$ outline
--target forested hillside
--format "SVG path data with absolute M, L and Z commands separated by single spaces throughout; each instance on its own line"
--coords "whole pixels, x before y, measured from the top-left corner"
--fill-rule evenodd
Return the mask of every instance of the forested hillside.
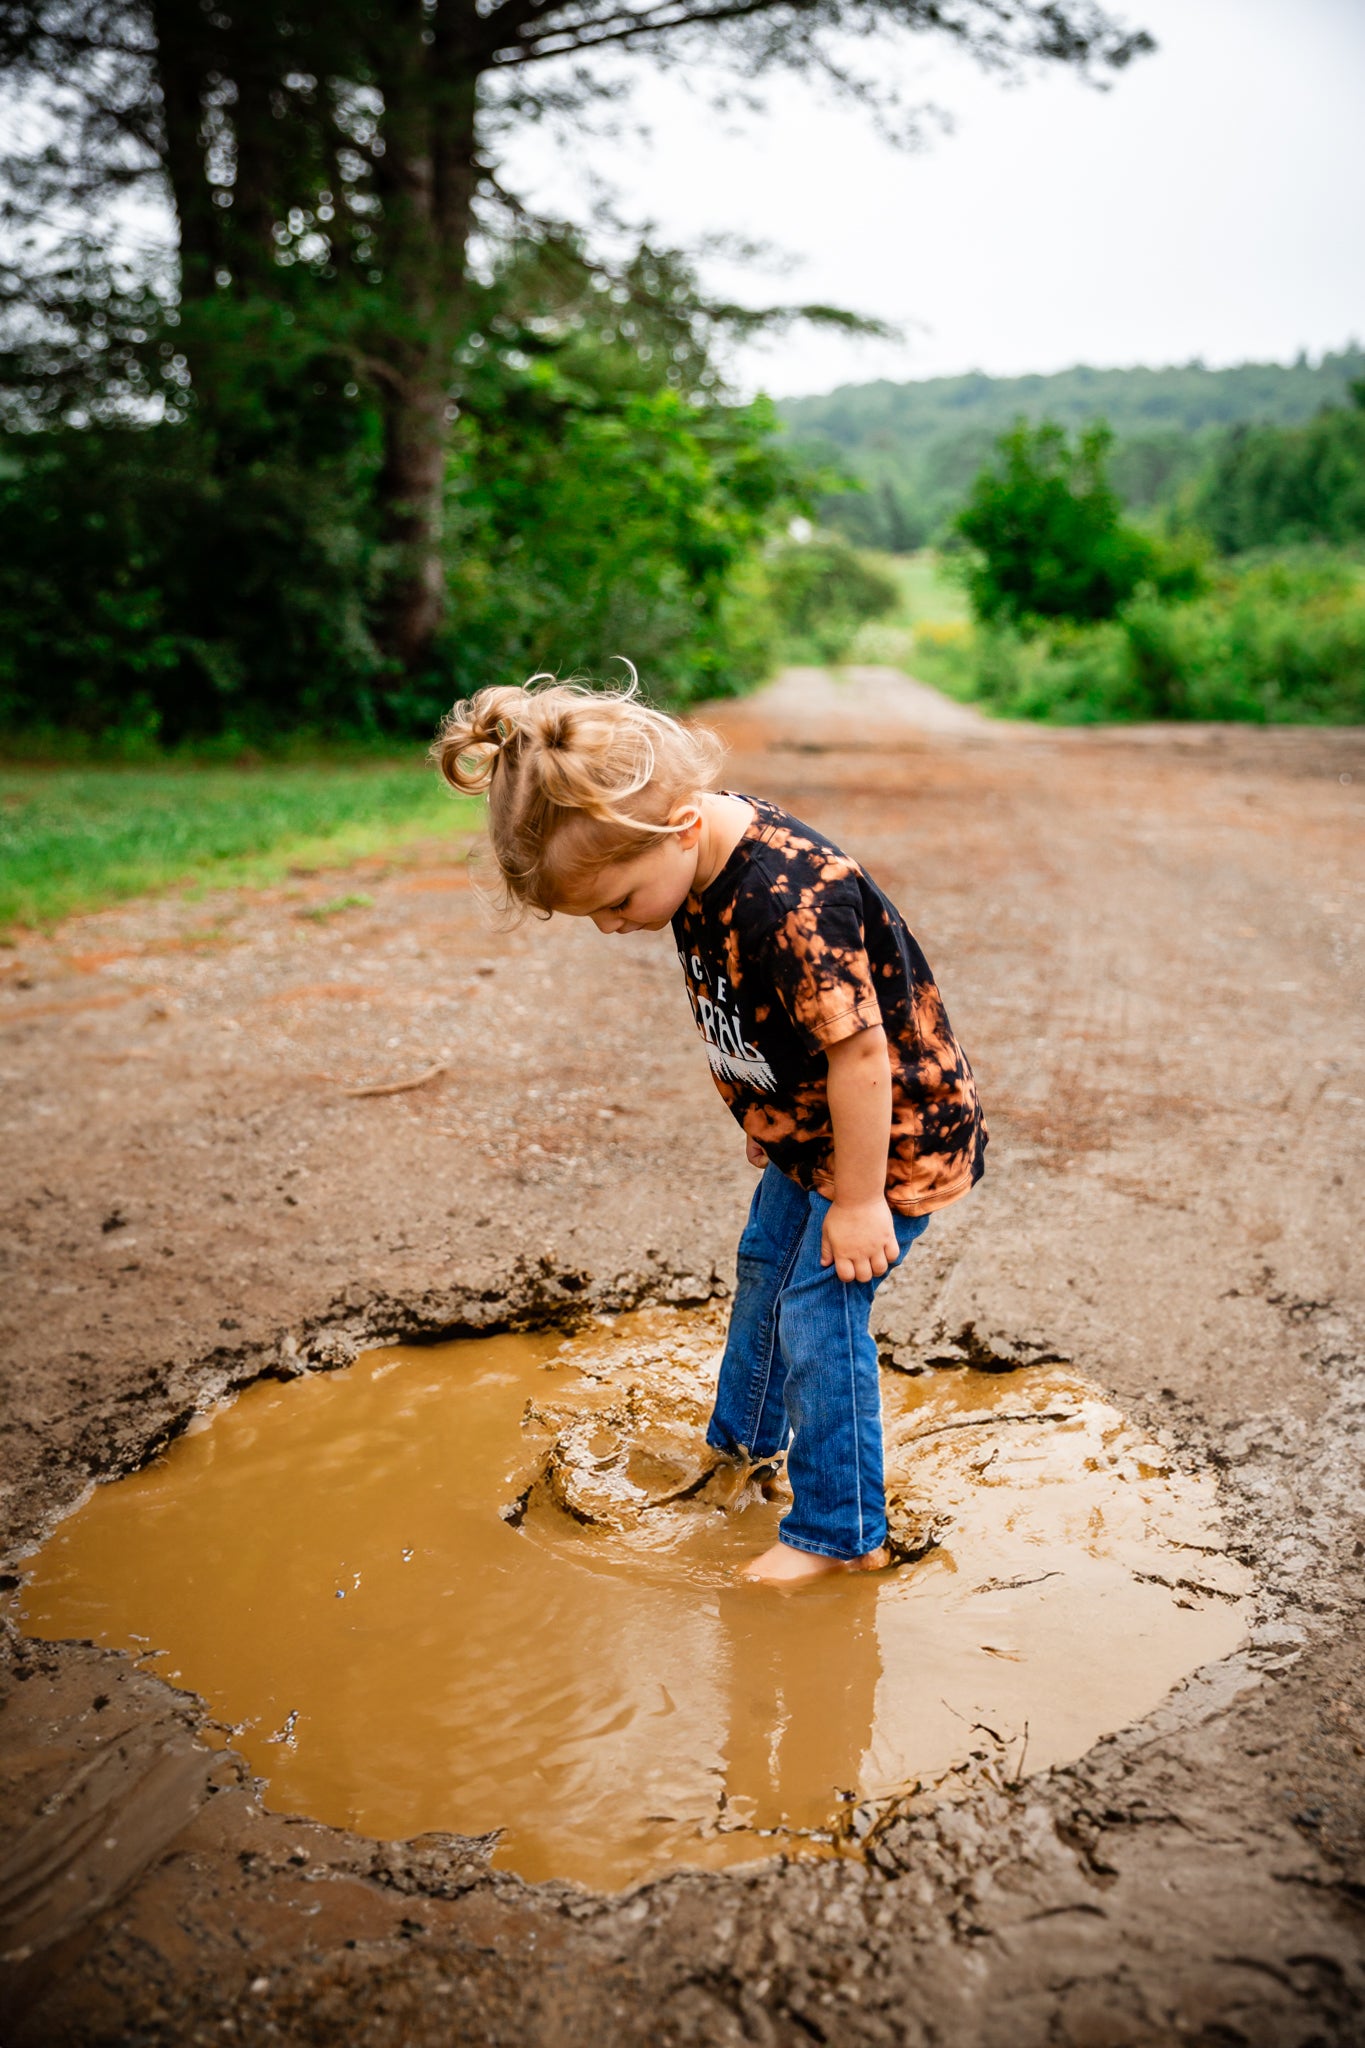
M 897 384 L 885 381 L 840 388 L 826 395 L 784 401 L 780 409 L 792 437 L 867 484 L 864 494 L 826 503 L 826 515 L 866 543 L 902 551 L 923 544 L 958 510 L 998 436 L 1022 416 L 1034 422 L 1047 418 L 1073 429 L 1104 418 L 1117 436 L 1110 469 L 1117 489 L 1131 508 L 1145 510 L 1170 504 L 1205 470 L 1228 429 L 1246 423 L 1289 425 L 1307 420 L 1325 406 L 1347 402 L 1351 381 L 1365 376 L 1365 349 L 1352 345 L 1315 363 L 1251 363 L 1214 371 L 1197 364 L 1166 368 L 1098 369 L 1081 366 L 1050 375 L 998 378 L 977 374 Z

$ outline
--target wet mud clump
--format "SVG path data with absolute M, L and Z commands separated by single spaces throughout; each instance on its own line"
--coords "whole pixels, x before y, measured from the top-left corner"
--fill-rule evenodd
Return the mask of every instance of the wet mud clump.
M 638 1339 L 604 1348 L 585 1370 L 576 1345 L 565 1346 L 583 1381 L 565 1400 L 531 1400 L 523 1417 L 527 1432 L 547 1439 L 517 1500 L 519 1522 L 533 1505 L 551 1507 L 592 1530 L 630 1536 L 634 1556 L 656 1552 L 669 1561 L 689 1554 L 688 1539 L 714 1527 L 714 1513 L 735 1516 L 766 1501 L 788 1499 L 777 1462 L 745 1467 L 718 1455 L 704 1440 L 714 1395 L 716 1354 L 723 1332 L 711 1318 L 696 1320 L 698 1335 L 663 1330 L 653 1342 L 643 1334 L 656 1319 L 643 1315 L 633 1319 Z M 533 1516 L 532 1528 L 545 1529 L 541 1518 Z
M 734 1568 L 773 1540 L 787 1499 L 780 1469 L 722 1462 L 704 1442 L 723 1327 L 713 1312 L 650 1311 L 591 1323 L 576 1335 L 526 1334 L 372 1351 L 340 1371 L 254 1385 L 133 1477 L 102 1489 L 55 1531 L 14 1600 L 15 1617 L 30 1634 L 124 1647 L 173 1684 L 201 1694 L 266 1786 L 266 1804 L 389 1841 L 442 1832 L 488 1837 L 495 1866 L 612 1889 L 679 1865 L 718 1867 L 774 1853 L 848 1853 L 883 1811 L 919 1789 L 945 1791 L 1079 1756 L 1099 1737 L 1147 1713 L 1184 1674 L 1232 1650 L 1243 1635 L 1248 1576 L 1223 1553 L 1212 1479 L 1187 1474 L 1080 1376 L 1058 1365 L 884 1374 L 888 1486 L 900 1565 L 883 1574 L 820 1581 L 790 1595 L 737 1582 Z

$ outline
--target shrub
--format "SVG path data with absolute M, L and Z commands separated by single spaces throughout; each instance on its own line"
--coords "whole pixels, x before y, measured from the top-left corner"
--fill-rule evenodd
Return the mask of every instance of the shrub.
M 1128 602 L 1115 620 L 1087 627 L 1063 626 L 1029 637 L 1010 627 L 979 633 L 974 654 L 975 695 L 1002 715 L 1067 722 L 1185 718 L 1261 722 L 1365 722 L 1365 584 L 1350 563 L 1312 561 L 1265 563 L 1227 576 L 1202 600 L 1172 607 L 1147 592 Z
M 375 554 L 351 517 L 347 469 L 281 461 L 241 465 L 225 478 L 206 439 L 189 425 L 12 436 L 0 489 L 0 726 L 13 730 L 40 726 L 146 744 L 226 732 L 250 739 L 289 725 L 373 724 L 372 689 L 382 670 L 365 622 Z
M 422 710 L 435 713 L 463 690 L 540 671 L 596 673 L 616 653 L 634 660 L 651 695 L 674 705 L 751 688 L 767 672 L 775 629 L 754 576 L 754 563 L 779 516 L 790 516 L 797 482 L 776 445 L 774 415 L 763 400 L 751 407 L 691 402 L 670 389 L 621 388 L 608 361 L 580 355 L 569 370 L 551 360 L 533 363 L 512 383 L 504 375 L 460 423 L 448 501 L 450 616 Z

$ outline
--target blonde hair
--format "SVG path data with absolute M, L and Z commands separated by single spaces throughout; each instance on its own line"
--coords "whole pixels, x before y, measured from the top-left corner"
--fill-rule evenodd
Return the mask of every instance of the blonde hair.
M 452 707 L 430 752 L 446 782 L 457 791 L 488 794 L 489 832 L 510 905 L 550 914 L 562 883 L 634 855 L 669 831 L 667 820 L 675 805 L 713 785 L 724 749 L 715 734 L 683 724 L 641 702 L 635 668 L 627 661 L 630 683 L 617 690 L 600 689 L 539 673 L 523 686 L 489 686 Z

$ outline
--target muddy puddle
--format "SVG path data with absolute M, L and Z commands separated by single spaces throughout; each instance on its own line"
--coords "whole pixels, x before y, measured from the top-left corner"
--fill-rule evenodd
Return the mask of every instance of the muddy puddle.
M 1247 1575 L 1221 1554 L 1212 1479 L 1183 1474 L 1087 1383 L 1063 1367 L 884 1375 L 889 1487 L 903 1564 L 883 1576 L 825 1581 L 786 1595 L 734 1582 L 734 1566 L 772 1541 L 784 1501 L 711 1462 L 701 1440 L 722 1326 L 712 1314 L 655 1311 L 594 1325 L 570 1339 L 538 1333 L 372 1351 L 347 1370 L 252 1386 L 137 1475 L 97 1490 L 40 1551 L 13 1606 L 27 1632 L 127 1648 L 172 1683 L 202 1694 L 266 1784 L 267 1804 L 384 1838 L 499 1831 L 493 1862 L 533 1880 L 559 1876 L 608 1890 L 681 1864 L 717 1867 L 776 1852 L 837 1850 L 861 1801 L 1064 1761 L 1153 1707 L 1181 1676 L 1233 1650 L 1243 1635 Z

